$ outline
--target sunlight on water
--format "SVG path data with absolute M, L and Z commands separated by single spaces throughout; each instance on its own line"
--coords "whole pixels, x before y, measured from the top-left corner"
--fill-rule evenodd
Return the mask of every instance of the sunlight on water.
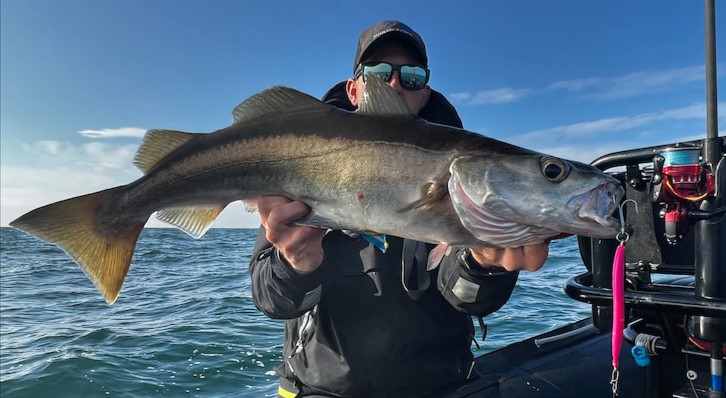
M 253 305 L 247 268 L 257 231 L 213 229 L 202 240 L 194 240 L 182 232 L 171 229 L 145 229 L 141 236 L 128 277 L 117 302 L 110 307 L 79 268 L 59 249 L 12 229 L 2 227 L 0 248 L 0 388 L 3 397 L 100 397 L 113 396 L 136 397 L 163 396 L 220 397 L 224 396 L 255 397 L 276 395 L 276 377 L 273 368 L 281 362 L 283 324 L 260 313 Z M 489 337 L 477 353 L 483 353 L 585 317 L 589 314 L 589 307 L 565 297 L 562 287 L 567 277 L 584 272 L 573 238 L 553 242 L 549 261 L 541 272 L 522 275 L 512 298 L 503 309 L 487 318 Z

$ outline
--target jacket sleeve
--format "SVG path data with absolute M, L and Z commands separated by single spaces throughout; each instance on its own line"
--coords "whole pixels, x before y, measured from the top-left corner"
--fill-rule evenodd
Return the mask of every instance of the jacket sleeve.
M 301 275 L 295 272 L 279 252 L 265 237 L 265 229 L 261 226 L 251 260 L 249 270 L 251 278 L 253 302 L 257 308 L 271 318 L 282 319 L 291 319 L 299 317 L 314 307 L 320 301 L 324 271 L 321 267 L 309 274 Z
M 456 249 L 454 252 L 444 258 L 439 266 L 439 271 L 437 279 L 437 288 L 451 305 L 461 312 L 477 316 L 485 316 L 494 312 L 501 308 L 510 298 L 518 278 L 519 271 L 510 272 L 499 268 L 484 269 L 470 259 L 470 253 L 468 249 Z

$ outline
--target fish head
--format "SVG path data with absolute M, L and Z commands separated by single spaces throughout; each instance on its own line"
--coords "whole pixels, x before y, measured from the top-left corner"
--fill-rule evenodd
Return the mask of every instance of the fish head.
M 457 213 L 463 225 L 480 241 L 499 247 L 513 247 L 544 242 L 548 238 L 564 233 L 600 238 L 613 238 L 620 223 L 613 216 L 625 192 L 618 180 L 589 165 L 532 152 L 534 153 L 511 156 L 491 154 L 486 156 L 476 155 L 457 157 L 450 166 L 449 193 Z

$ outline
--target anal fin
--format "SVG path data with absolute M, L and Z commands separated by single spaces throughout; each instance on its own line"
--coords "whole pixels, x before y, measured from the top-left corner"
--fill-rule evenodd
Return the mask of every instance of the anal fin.
M 215 206 L 213 207 L 176 208 L 165 209 L 157 212 L 157 219 L 175 226 L 184 231 L 195 238 L 201 238 L 211 226 L 226 206 Z

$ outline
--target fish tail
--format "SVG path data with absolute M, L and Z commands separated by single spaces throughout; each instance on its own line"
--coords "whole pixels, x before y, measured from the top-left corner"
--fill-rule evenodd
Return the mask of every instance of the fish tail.
M 120 193 L 123 187 L 119 187 L 61 201 L 36 209 L 11 222 L 10 226 L 31 234 L 43 240 L 56 245 L 62 249 L 78 263 L 84 272 L 98 288 L 108 303 L 112 304 L 117 298 L 131 262 L 136 243 L 145 223 L 136 223 L 114 231 L 102 230 L 99 220 L 99 210 L 107 202 Z

